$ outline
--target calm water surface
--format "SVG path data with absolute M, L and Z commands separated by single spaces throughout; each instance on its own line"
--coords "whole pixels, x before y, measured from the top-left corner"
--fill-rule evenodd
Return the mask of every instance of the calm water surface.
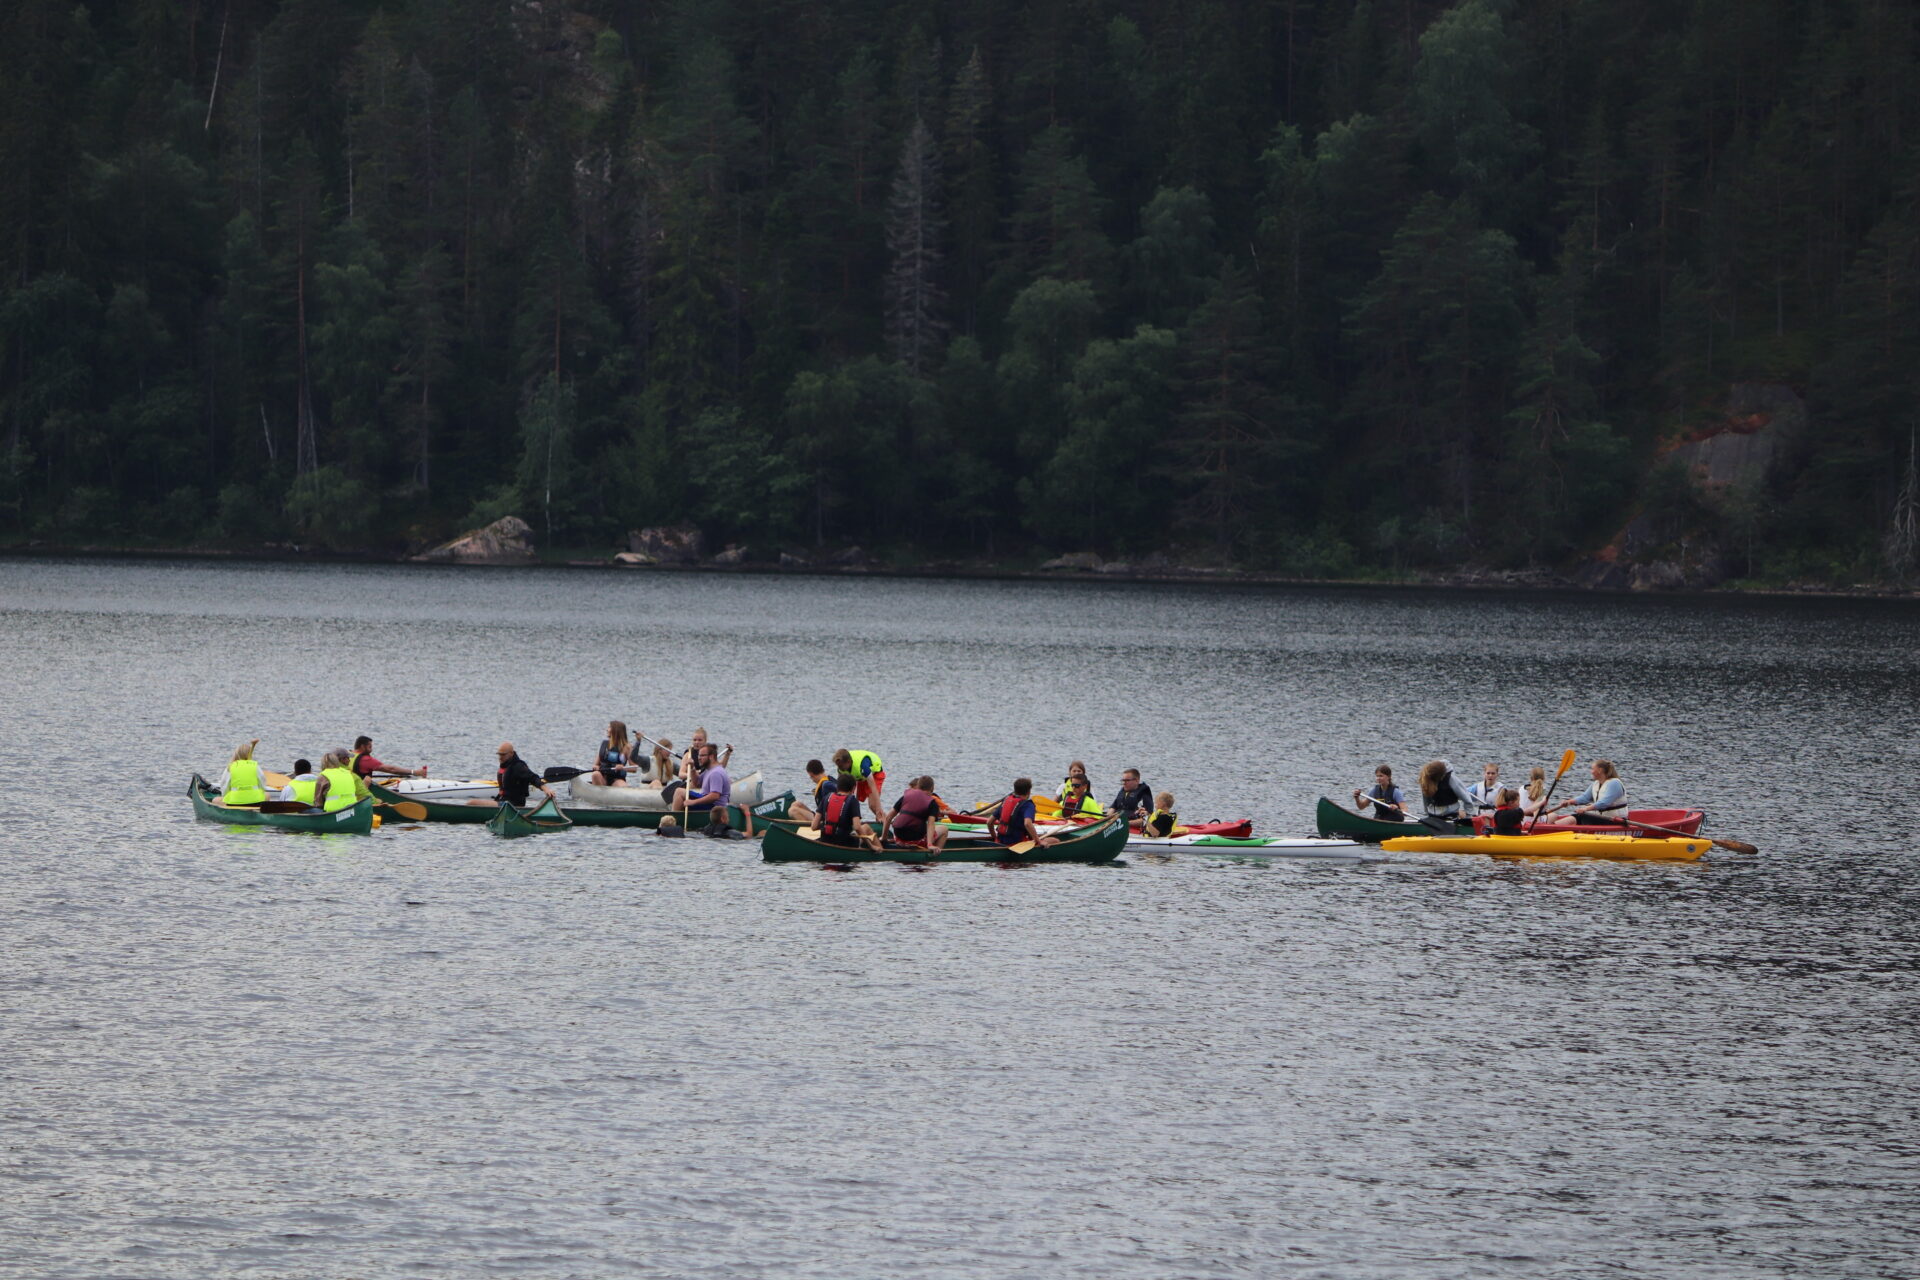
M 1919 769 L 1920 611 L 1901 605 L 351 567 L 0 560 L 0 856 L 0 1274 L 39 1277 L 657 1276 L 874 1277 L 1911 1277 L 1920 1267 L 1920 1099 L 1914 1055 L 1920 891 L 1908 798 Z M 699 723 L 783 788 L 836 745 L 877 749 L 896 776 L 930 770 L 950 798 L 980 800 L 1084 758 L 1106 795 L 1129 764 L 1194 817 L 1251 815 L 1265 832 L 1307 832 L 1315 797 L 1364 783 L 1374 762 L 1551 763 L 1565 747 L 1617 759 L 1640 803 L 1696 803 L 1763 853 L 1690 866 L 1516 864 L 1434 856 L 1352 868 L 1137 859 L 1120 868 L 869 867 L 849 874 L 759 863 L 753 847 L 604 830 L 501 843 L 478 828 L 391 828 L 364 839 L 230 829 L 194 821 L 182 788 L 256 734 L 272 768 L 371 732 L 382 756 L 451 776 L 484 771 L 503 736 L 536 765 L 584 764 L 610 715 L 680 741 Z

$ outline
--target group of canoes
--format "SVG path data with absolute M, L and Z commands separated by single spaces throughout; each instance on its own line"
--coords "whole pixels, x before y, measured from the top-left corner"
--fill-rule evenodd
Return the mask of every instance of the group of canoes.
M 810 794 L 760 803 L 760 774 L 749 775 L 743 800 L 727 767 L 734 751 L 698 729 L 685 752 L 612 720 L 589 768 L 532 769 L 509 741 L 500 744 L 492 783 L 429 781 L 427 767 L 391 766 L 374 755 L 370 737 L 323 754 L 318 768 L 301 758 L 290 775 L 271 774 L 253 758 L 258 739 L 237 748 L 218 789 L 196 776 L 191 787 L 197 814 L 226 821 L 330 830 L 370 830 L 381 813 L 417 821 L 486 822 L 501 834 L 520 835 L 577 825 L 648 827 L 673 835 L 689 828 L 733 837 L 766 835 L 769 859 L 991 860 L 996 857 L 1091 861 L 1097 851 L 1168 846 L 1251 856 L 1358 858 L 1363 843 L 1442 849 L 1441 841 L 1478 841 L 1444 851 L 1568 853 L 1590 856 L 1697 856 L 1697 852 L 1656 844 L 1669 835 L 1696 837 L 1703 815 L 1689 810 L 1628 810 L 1624 783 L 1610 760 L 1593 761 L 1586 790 L 1555 805 L 1544 768 L 1535 768 L 1525 789 L 1501 785 L 1499 765 L 1488 763 L 1477 783 L 1464 784 L 1443 758 L 1419 771 L 1419 818 L 1387 765 L 1378 766 L 1372 787 L 1353 789 L 1353 810 L 1320 800 L 1318 838 L 1253 838 L 1251 821 L 1182 825 L 1169 792 L 1154 792 L 1130 766 L 1109 806 L 1093 800 L 1086 766 L 1074 760 L 1052 797 L 1037 792 L 1030 777 L 1016 778 L 1003 797 L 962 810 L 941 797 L 930 774 L 914 776 L 888 806 L 886 767 L 873 750 L 844 748 L 806 763 Z M 552 785 L 562 780 L 572 788 L 564 811 Z M 535 789 L 545 798 L 530 809 Z

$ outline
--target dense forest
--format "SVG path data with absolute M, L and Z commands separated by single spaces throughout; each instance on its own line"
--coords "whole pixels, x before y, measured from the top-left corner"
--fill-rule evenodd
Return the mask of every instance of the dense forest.
M 1011 556 L 1042 549 L 1167 550 L 1311 575 L 1443 563 L 1564 564 L 1605 542 L 1637 506 L 1678 514 L 1673 528 L 1743 546 L 1748 573 L 1892 577 L 1909 569 L 1916 537 L 1911 444 L 1920 407 L 1920 26 L 1911 0 L 1109 0 L 632 3 L 621 0 L 14 0 L 0 70 L 0 539 L 400 548 L 512 512 L 550 546 L 613 546 L 630 527 L 684 521 L 761 549 L 857 543 L 927 555 Z M 1810 404 L 1812 435 L 1802 463 L 1714 508 L 1658 462 L 1662 447 L 1723 410 L 1731 382 L 1786 383 Z

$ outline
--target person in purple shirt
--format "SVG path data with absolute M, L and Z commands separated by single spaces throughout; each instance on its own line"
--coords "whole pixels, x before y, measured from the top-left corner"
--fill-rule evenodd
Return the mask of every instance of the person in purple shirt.
M 729 774 L 719 762 L 719 748 L 710 742 L 703 747 L 702 770 L 696 789 L 674 797 L 674 808 L 682 810 L 707 810 L 712 816 L 709 820 L 710 834 L 716 826 L 724 832 L 727 825 L 724 811 L 731 802 L 731 783 Z

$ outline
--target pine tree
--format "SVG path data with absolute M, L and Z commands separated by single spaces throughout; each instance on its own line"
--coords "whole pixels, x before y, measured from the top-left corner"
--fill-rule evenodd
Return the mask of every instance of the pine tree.
M 936 142 L 922 120 L 916 118 L 904 144 L 888 207 L 887 241 L 892 263 L 887 280 L 886 313 L 888 337 L 898 359 L 916 376 L 922 373 L 947 330 L 945 294 L 939 282 L 944 224 L 940 210 L 940 160 Z
M 987 134 L 991 109 L 990 91 L 979 47 L 975 47 L 955 78 L 948 97 L 948 114 L 944 141 L 946 177 L 954 246 L 952 281 L 963 331 L 975 330 L 980 292 L 986 282 L 997 221 L 993 154 Z

